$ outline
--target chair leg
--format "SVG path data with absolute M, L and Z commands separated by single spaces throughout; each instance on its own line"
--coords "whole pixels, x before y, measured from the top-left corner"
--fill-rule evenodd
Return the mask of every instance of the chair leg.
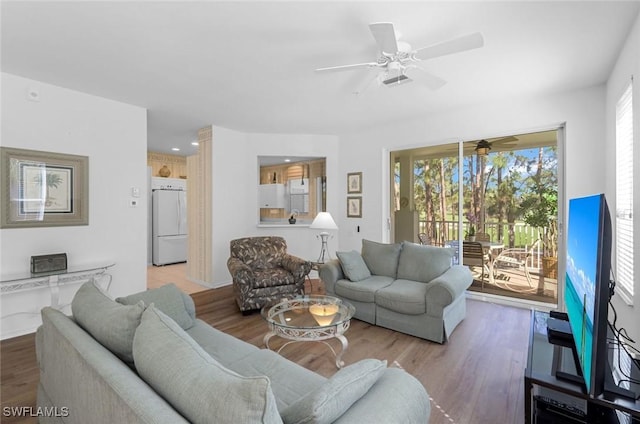
M 524 268 L 524 272 L 527 279 L 528 283 L 531 289 L 533 287 L 532 285 L 532 281 L 531 276 L 525 263 Z

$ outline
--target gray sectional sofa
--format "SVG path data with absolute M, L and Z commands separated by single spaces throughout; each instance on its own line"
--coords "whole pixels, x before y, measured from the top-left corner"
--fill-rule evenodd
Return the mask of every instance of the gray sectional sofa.
M 36 351 L 40 372 L 36 405 L 46 412 L 39 422 L 70 423 L 258 423 L 428 423 L 430 410 L 429 397 L 421 383 L 403 370 L 386 366 L 386 361 L 366 359 L 345 367 L 328 379 L 302 367 L 269 350 L 259 348 L 219 331 L 195 317 L 195 309 L 191 298 L 172 285 L 113 300 L 92 283 L 85 283 L 78 291 L 72 303 L 73 318 L 49 307 L 42 309 L 43 324 L 36 333 Z
M 355 318 L 373 324 L 440 343 L 444 343 L 466 314 L 465 291 L 472 283 L 472 274 L 466 266 L 452 265 L 453 249 L 407 243 L 387 244 L 363 240 L 361 252 L 337 252 L 337 258 L 319 267 L 319 276 L 325 285 L 326 293 L 348 301 L 356 307 Z

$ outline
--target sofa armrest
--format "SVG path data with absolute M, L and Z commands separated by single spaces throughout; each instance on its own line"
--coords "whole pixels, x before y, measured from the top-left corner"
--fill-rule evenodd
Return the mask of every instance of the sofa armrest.
M 324 282 L 326 294 L 335 294 L 334 286 L 337 281 L 345 278 L 343 273 L 342 268 L 338 259 L 334 259 L 324 264 L 319 265 L 318 271 L 320 280 Z
M 464 293 L 465 290 L 471 286 L 473 279 L 471 272 L 468 267 L 461 265 L 454 265 L 445 272 L 428 283 L 426 294 L 427 303 L 437 304 L 442 307 L 449 305 L 457 298 Z
M 252 269 L 237 258 L 230 257 L 227 262 L 227 266 L 230 273 L 232 277 L 233 282 L 247 285 L 252 287 L 255 280 L 255 276 Z
M 41 310 L 42 322 L 40 333 L 36 340 L 39 345 L 36 350 L 40 352 L 40 375 L 37 402 L 38 407 L 57 407 L 58 411 L 63 407 L 68 409 L 69 415 L 63 422 L 73 423 L 109 424 L 113 423 L 142 424 L 150 423 L 165 424 L 188 423 L 164 398 L 157 393 L 130 368 L 76 324 L 72 319 L 56 309 L 46 307 Z M 55 420 L 51 417 L 39 417 L 39 423 L 62 422 L 64 419 Z
M 290 254 L 285 254 L 282 259 L 282 267 L 289 271 L 293 275 L 296 282 L 304 281 L 304 278 L 308 275 L 311 270 L 311 262 L 298 257 L 294 256 Z
M 337 419 L 333 424 L 366 423 L 428 423 L 431 409 L 429 396 L 423 385 L 417 379 L 401 369 L 395 368 L 388 368 L 381 377 L 362 398 L 352 405 L 350 409 Z

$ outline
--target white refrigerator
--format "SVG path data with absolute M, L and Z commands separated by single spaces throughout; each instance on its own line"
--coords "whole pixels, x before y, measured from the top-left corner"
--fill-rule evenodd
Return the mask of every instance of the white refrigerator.
M 152 222 L 153 244 L 152 254 L 154 265 L 162 265 L 182 262 L 186 262 L 187 258 L 187 226 L 186 203 L 186 191 L 176 190 L 157 189 L 152 191 Z

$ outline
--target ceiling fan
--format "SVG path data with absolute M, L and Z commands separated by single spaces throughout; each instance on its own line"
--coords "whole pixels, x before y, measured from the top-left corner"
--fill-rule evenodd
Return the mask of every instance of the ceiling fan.
M 316 69 L 316 72 L 329 72 L 377 68 L 381 71 L 376 77 L 378 83 L 388 86 L 398 85 L 410 82 L 414 79 L 422 83 L 434 91 L 446 84 L 445 80 L 426 71 L 418 65 L 421 61 L 482 47 L 484 43 L 482 33 L 475 33 L 463 36 L 447 41 L 414 50 L 408 43 L 399 40 L 400 36 L 395 30 L 392 23 L 381 22 L 383 23 L 371 23 L 369 27 L 377 44 L 379 56 L 375 62 L 370 62 L 347 65 L 328 67 Z M 359 91 L 363 91 L 369 86 L 370 81 Z
M 492 148 L 494 144 L 504 147 L 512 145 L 519 140 L 513 136 L 504 137 L 495 139 L 493 141 L 489 141 L 485 139 L 478 141 L 474 149 L 478 155 L 482 156 L 487 155 Z

